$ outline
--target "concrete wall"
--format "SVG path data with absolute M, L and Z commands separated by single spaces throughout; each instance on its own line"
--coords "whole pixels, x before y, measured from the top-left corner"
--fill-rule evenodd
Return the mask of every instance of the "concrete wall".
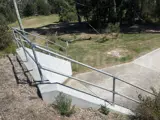
M 89 108 L 91 107 L 96 109 L 100 108 L 100 105 L 105 105 L 110 109 L 117 112 L 121 112 L 121 113 L 129 115 L 133 115 L 132 111 L 130 111 L 130 110 L 120 106 L 116 105 L 112 105 L 99 98 L 96 97 L 85 93 L 77 90 L 57 83 L 53 84 L 39 84 L 38 87 L 41 93 L 43 99 L 46 103 L 51 104 L 55 102 L 55 99 L 61 92 L 64 93 L 64 94 L 72 99 L 72 104 L 78 106 L 82 108 Z
M 48 68 L 56 71 L 59 72 L 63 73 L 67 75 L 72 76 L 72 70 L 71 63 L 68 61 L 57 58 L 40 52 L 36 52 L 36 53 L 38 60 L 38 61 L 41 65 L 42 66 L 46 68 Z M 57 82 L 62 83 L 67 79 L 69 78 L 60 75 L 43 70 L 42 71 L 44 79 L 45 80 L 49 80 L 51 84 L 52 83 Z M 37 66 L 34 61 L 33 61 L 29 55 L 27 55 L 28 59 L 28 61 L 24 63 L 28 70 L 33 70 L 30 72 L 33 77 L 35 81 L 40 81 L 41 79 L 38 71 Z M 18 48 L 20 49 L 17 49 L 17 52 L 21 59 L 24 61 L 26 60 L 23 49 L 22 48 Z M 33 57 L 33 53 L 31 49 L 26 48 L 26 49 Z

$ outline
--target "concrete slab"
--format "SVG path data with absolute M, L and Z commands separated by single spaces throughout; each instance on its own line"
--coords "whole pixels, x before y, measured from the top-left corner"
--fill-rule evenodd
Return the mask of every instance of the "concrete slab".
M 132 62 L 136 64 L 137 64 L 141 66 L 143 66 L 150 69 L 154 70 L 158 72 L 160 72 L 160 48 L 158 49 L 157 49 L 139 58 Z
M 159 73 L 145 67 L 132 63 L 126 63 L 128 64 L 124 64 L 108 68 L 103 69 L 103 70 L 112 74 L 126 81 L 135 85 L 141 86 L 141 87 L 146 89 L 150 91 L 150 87 L 153 86 L 157 89 L 159 90 L 160 83 L 159 78 L 160 80 L 160 75 Z M 82 79 L 95 84 L 99 86 L 101 86 L 110 90 L 112 90 L 113 82 L 113 78 L 106 76 L 96 72 L 87 72 L 89 73 L 85 73 L 74 76 L 81 79 Z M 110 101 L 112 101 L 112 93 L 107 92 L 88 85 L 85 85 L 79 82 L 73 80 L 69 80 L 65 85 L 70 86 L 83 91 L 87 92 L 91 94 L 95 94 L 101 97 Z M 119 81 L 120 80 L 116 80 L 116 92 L 126 95 L 135 99 L 138 100 L 138 94 L 149 95 L 144 92 Z M 134 109 L 137 105 L 137 103 L 136 103 L 124 98 L 117 95 L 116 96 L 116 104 L 118 104 L 125 107 L 130 109 Z
M 53 70 L 57 70 L 55 71 L 60 72 L 70 76 L 72 76 L 72 72 L 71 63 L 68 61 L 57 58 L 43 53 L 39 52 L 36 51 L 36 53 L 38 61 L 41 65 L 42 66 L 46 68 L 52 69 Z M 37 66 L 34 61 L 33 61 L 29 55 L 27 55 L 28 59 L 28 61 L 23 63 L 26 65 L 26 66 L 28 70 L 33 70 L 31 71 L 30 72 L 33 77 L 35 81 L 40 81 L 41 79 L 38 71 Z M 43 70 L 42 71 L 44 80 L 49 80 L 50 84 L 51 83 L 57 82 L 62 83 L 67 79 L 69 78 L 59 75 Z M 21 59 L 24 61 L 26 60 L 24 53 L 22 48 L 17 49 L 17 52 Z M 27 48 L 26 49 L 31 55 L 32 57 L 33 55 L 33 53 L 31 49 Z

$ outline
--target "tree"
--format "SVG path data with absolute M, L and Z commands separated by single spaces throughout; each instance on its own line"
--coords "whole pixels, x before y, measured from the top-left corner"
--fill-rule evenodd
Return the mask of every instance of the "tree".
M 156 0 L 156 7 L 155 14 L 156 12 L 156 17 L 160 18 L 160 0 Z
M 61 22 L 66 22 L 73 21 L 77 20 L 77 14 L 75 6 L 75 1 L 73 0 L 49 0 L 49 2 L 52 6 L 53 7 L 55 8 L 55 12 L 56 10 L 59 15 L 60 19 Z
M 79 10 L 79 4 L 78 6 L 79 0 L 75 0 L 76 2 L 76 10 L 79 23 L 81 23 L 81 18 Z
M 16 19 L 16 17 L 13 11 L 14 10 L 12 5 L 13 5 L 12 1 L 8 0 L 1 0 L 0 3 L 0 12 L 5 18 L 8 22 L 14 22 Z
M 6 20 L 3 14 L 0 14 L 0 50 L 2 50 L 9 46 L 12 42 L 11 35 L 9 31 L 9 29 L 7 25 Z
M 31 3 L 33 4 L 30 3 L 28 4 L 27 4 L 23 12 L 23 15 L 26 16 L 30 16 L 35 15 L 37 7 L 35 3 Z
M 37 0 L 36 5 L 37 3 L 37 11 L 39 15 L 49 15 L 50 13 L 50 9 L 51 11 L 50 6 L 47 2 L 46 2 L 43 0 Z

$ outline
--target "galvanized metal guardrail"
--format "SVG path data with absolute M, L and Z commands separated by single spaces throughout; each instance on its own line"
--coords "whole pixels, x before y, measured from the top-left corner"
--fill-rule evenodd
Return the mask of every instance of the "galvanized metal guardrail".
M 115 95 L 118 95 L 122 97 L 137 103 L 139 103 L 141 102 L 133 98 L 120 93 L 116 92 L 116 82 L 117 80 L 122 82 L 133 87 L 146 93 L 149 95 L 157 96 L 155 94 L 141 87 L 130 83 L 117 77 L 102 70 L 100 70 L 98 69 L 83 63 L 77 61 L 67 57 L 63 55 L 61 55 L 57 53 L 44 48 L 43 47 L 31 42 L 26 36 L 22 34 L 22 31 L 14 28 L 12 28 L 13 30 L 14 38 L 16 43 L 18 47 L 22 47 L 26 56 L 26 61 L 27 59 L 27 55 L 35 62 L 39 71 L 39 72 L 41 79 L 42 83 L 43 81 L 43 74 L 42 70 L 43 70 L 57 74 L 63 76 L 67 77 L 80 82 L 98 88 L 112 93 L 112 100 L 111 102 L 113 105 L 116 104 L 115 101 Z M 111 90 L 109 90 L 105 88 L 94 84 L 78 78 L 61 73 L 51 69 L 47 68 L 43 66 L 39 63 L 37 57 L 35 48 L 36 49 L 38 49 L 45 52 L 45 53 L 49 53 L 49 55 L 57 56 L 58 57 L 64 59 L 73 63 L 75 63 L 88 68 L 92 70 L 102 74 L 113 78 L 113 89 Z M 33 54 L 33 56 L 27 51 L 25 46 L 24 43 L 24 42 L 28 44 L 32 50 Z M 100 97 L 98 96 L 97 96 L 98 98 Z M 101 99 L 103 99 L 102 97 Z

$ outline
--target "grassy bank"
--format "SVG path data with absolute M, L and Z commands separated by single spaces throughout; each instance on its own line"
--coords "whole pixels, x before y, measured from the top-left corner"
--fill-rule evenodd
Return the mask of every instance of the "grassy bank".
M 78 41 L 70 43 L 67 52 L 70 57 L 79 61 L 90 65 L 97 68 L 102 68 L 127 62 L 134 60 L 136 58 L 153 50 L 160 47 L 160 34 L 145 33 L 135 34 L 120 34 L 118 38 L 116 38 L 106 37 L 104 41 L 100 41 L 98 40 L 102 38 L 102 36 L 111 36 L 106 34 L 101 35 L 91 34 L 81 32 L 76 34 L 71 34 L 67 32 L 66 34 L 61 34 L 57 37 L 69 40 L 73 40 L 79 38 L 91 38 L 90 40 L 86 40 Z M 49 16 L 36 16 L 25 18 L 22 20 L 25 28 L 32 28 L 41 27 L 46 25 L 53 24 L 58 22 L 58 15 L 51 15 Z M 73 64 L 73 70 L 76 72 L 83 72 L 88 71 L 86 68 L 76 65 Z M 42 40 L 36 39 L 35 41 L 39 43 L 40 44 L 44 44 L 46 43 Z M 55 42 L 57 42 L 63 45 L 65 45 L 65 43 L 59 40 Z M 9 26 L 16 26 L 19 24 L 15 23 L 14 23 Z M 45 37 L 49 38 L 47 34 L 42 36 Z M 50 45 L 52 47 L 56 47 L 51 45 Z
M 97 42 L 96 40 L 98 36 L 97 35 L 95 39 L 94 36 L 91 40 L 79 41 L 71 43 L 68 48 L 68 53 L 72 58 L 84 63 L 85 63 L 97 68 L 102 68 L 127 62 L 131 61 L 142 55 L 143 55 L 155 49 L 160 47 L 160 34 L 150 34 L 152 33 L 147 34 L 143 33 L 145 34 L 122 34 L 116 39 L 109 39 L 106 41 L 102 43 Z M 83 67 L 76 65 L 73 64 L 73 70 L 76 72 L 82 72 L 87 71 L 87 69 Z

